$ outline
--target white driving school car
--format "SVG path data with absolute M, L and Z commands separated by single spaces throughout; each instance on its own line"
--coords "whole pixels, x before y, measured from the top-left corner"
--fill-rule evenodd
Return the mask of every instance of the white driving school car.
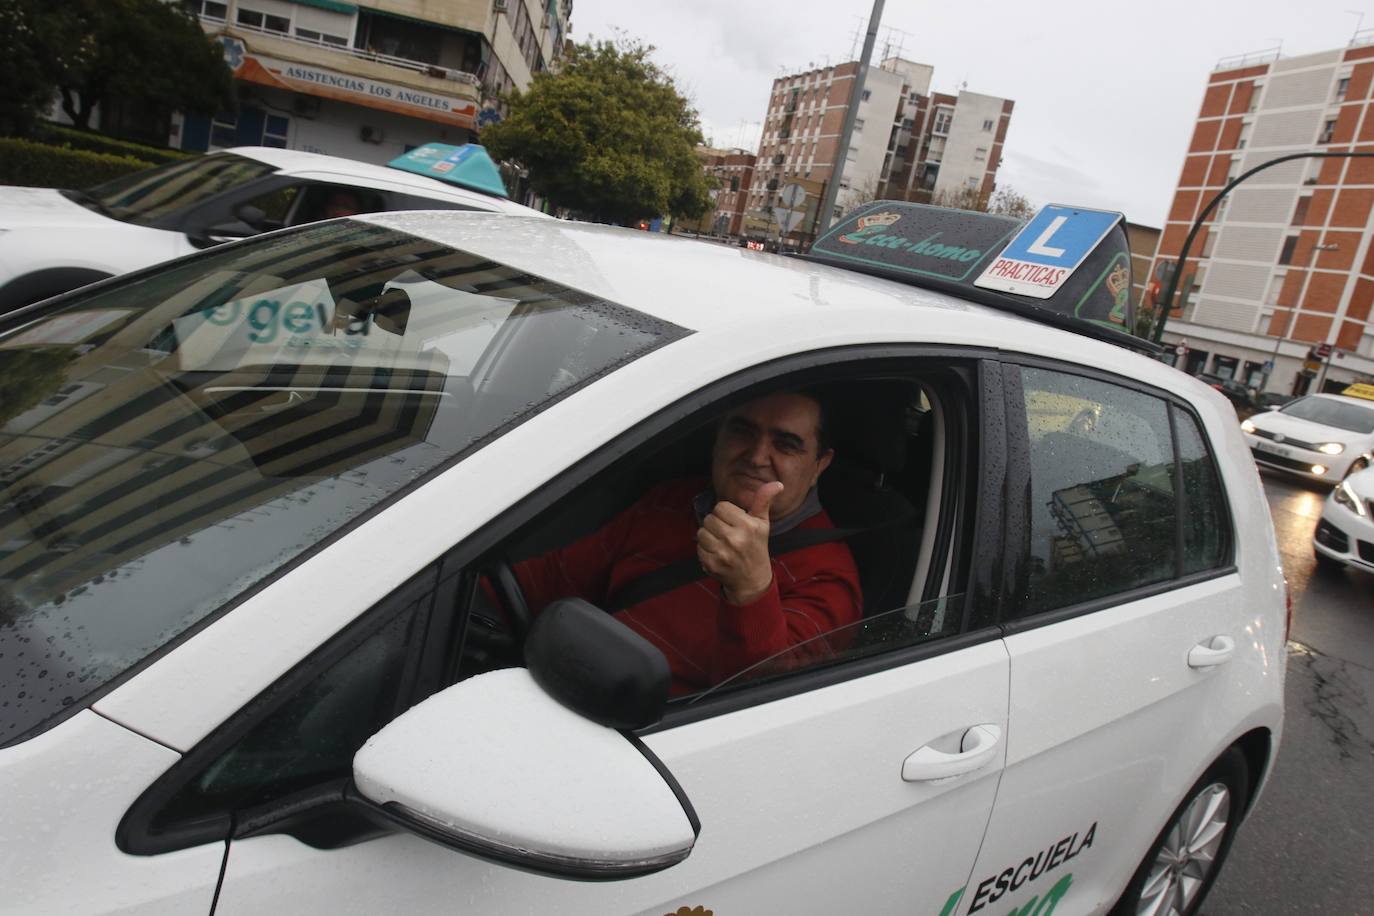
M 1257 463 L 1264 467 L 1327 483 L 1338 483 L 1349 474 L 1369 467 L 1374 459 L 1374 400 L 1331 394 L 1315 394 L 1296 399 L 1277 409 L 1255 414 L 1240 424 Z
M 19 912 L 215 913 L 857 913 L 994 914 L 1195 913 L 1271 770 L 1282 728 L 1287 595 L 1266 502 L 1230 405 L 1214 391 L 1129 348 L 1129 254 L 1120 215 L 1051 207 L 1026 226 L 1008 218 L 880 201 L 859 209 L 799 260 L 578 223 L 477 213 L 381 214 L 270 233 L 109 280 L 0 319 L 0 876 L 5 908 Z M 818 494 L 855 561 L 864 599 L 857 621 L 722 674 L 706 689 L 669 692 L 665 652 L 584 597 L 531 608 L 511 565 L 594 532 L 655 485 L 704 475 L 719 417 L 764 395 L 804 390 L 828 400 L 834 456 Z
M 138 269 L 232 239 L 339 215 L 411 209 L 466 209 L 532 215 L 537 212 L 491 193 L 481 193 L 421 174 L 326 155 L 267 147 L 238 147 L 142 171 L 83 190 L 36 188 L 0 188 L 0 313 L 103 279 Z

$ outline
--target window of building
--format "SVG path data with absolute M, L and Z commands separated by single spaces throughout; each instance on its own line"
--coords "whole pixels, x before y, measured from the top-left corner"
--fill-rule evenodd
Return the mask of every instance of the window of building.
M 297 27 L 295 31 L 296 37 L 306 41 L 317 43 L 334 45 L 344 47 L 348 46 L 348 41 L 345 37 L 321 32 L 314 30 Z
M 981 183 L 979 177 L 975 176 L 971 176 L 965 179 L 965 184 L 966 188 L 973 190 L 977 189 Z
M 1350 81 L 1350 77 L 1346 76 L 1339 79 L 1336 86 L 1335 97 L 1335 101 L 1343 101 L 1346 97 Z
M 286 148 L 289 125 L 289 119 L 280 115 L 267 114 L 264 120 L 262 146 L 281 148 Z
M 943 107 L 937 109 L 933 127 L 933 131 L 938 134 L 947 134 L 952 120 L 952 110 Z
M 986 132 L 992 131 L 995 125 L 994 119 L 985 119 L 983 122 L 982 130 Z
M 1227 184 L 1235 180 L 1239 172 L 1241 160 L 1237 157 L 1233 157 L 1230 161 L 1226 179 Z
M 1253 114 L 1258 108 L 1263 88 L 1263 84 L 1260 80 L 1252 84 L 1252 89 L 1248 111 Z
M 1243 123 L 1241 126 L 1237 141 L 1237 149 L 1243 149 L 1246 147 L 1251 126 L 1249 123 Z
M 241 7 L 237 10 L 237 23 L 255 29 L 283 34 L 289 34 L 292 27 L 288 18 Z
M 862 131 L 864 124 L 863 119 L 859 118 L 855 118 L 853 127 L 853 131 L 857 133 Z
M 974 153 L 974 159 L 977 161 L 982 161 L 986 160 L 988 149 L 983 147 L 976 147 Z
M 1202 258 L 1207 258 L 1211 256 L 1218 233 L 1210 231 L 1208 231 L 1205 236 L 1201 252 Z
M 1326 144 L 1331 142 L 1333 137 L 1336 126 L 1336 119 L 1327 119 L 1324 123 L 1318 139 L 1318 144 Z
M 227 20 L 227 3 L 214 0 L 188 0 L 187 7 L 196 15 L 204 18 L 222 21 Z
M 1287 265 L 1292 263 L 1298 240 L 1298 236 L 1294 235 L 1290 235 L 1284 240 L 1278 260 L 1279 264 Z
M 210 141 L 210 147 L 230 147 L 238 145 L 237 130 L 237 117 L 233 113 L 219 112 L 212 118 Z
M 1271 279 L 1264 299 L 1265 305 L 1270 307 L 1277 306 L 1281 290 L 1286 280 L 1286 272 L 1279 271 L 1275 273 Z
M 1305 225 L 1312 198 L 1311 194 L 1298 197 L 1290 225 Z
M 862 93 L 862 101 L 869 101 L 871 94 L 871 90 L 865 89 Z

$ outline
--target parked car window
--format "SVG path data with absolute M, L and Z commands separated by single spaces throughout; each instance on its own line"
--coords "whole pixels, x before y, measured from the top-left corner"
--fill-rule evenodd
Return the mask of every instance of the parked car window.
M 1030 573 L 1024 611 L 1037 612 L 1074 604 L 1170 579 L 1177 572 L 1177 522 L 1172 445 L 1165 401 L 1130 389 L 1083 377 L 1027 367 L 1022 374 L 1030 447 L 1031 487 Z
M 1182 571 L 1185 575 L 1219 567 L 1225 560 L 1229 543 L 1229 525 L 1216 468 L 1195 419 L 1175 405 L 1172 410 L 1177 440 L 1185 511 L 1183 515 Z
M 211 253 L 148 279 L 129 281 L 68 299 L 61 309 L 0 338 L 0 377 L 20 385 L 0 403 L 0 594 L 0 745 L 27 732 L 83 698 L 310 548 L 392 496 L 521 422 L 565 394 L 685 332 L 670 325 L 495 262 L 379 227 L 344 220 Z
M 169 164 L 114 179 L 81 192 L 68 192 L 73 200 L 112 218 L 142 225 L 155 225 L 160 218 L 174 212 L 192 207 L 220 194 L 250 183 L 276 171 L 271 165 L 230 153 L 221 152 Z

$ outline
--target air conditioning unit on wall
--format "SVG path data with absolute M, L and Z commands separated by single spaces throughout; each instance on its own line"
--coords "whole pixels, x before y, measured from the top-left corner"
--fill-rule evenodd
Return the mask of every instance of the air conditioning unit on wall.
M 503 13 L 508 11 L 508 0 L 493 0 L 493 12 L 498 13 Z
M 384 131 L 382 129 L 367 125 L 360 126 L 359 134 L 361 141 L 380 145 L 385 139 Z

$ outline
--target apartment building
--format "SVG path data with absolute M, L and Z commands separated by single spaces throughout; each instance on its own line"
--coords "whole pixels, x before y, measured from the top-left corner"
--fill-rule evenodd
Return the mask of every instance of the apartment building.
M 823 188 L 838 180 L 835 216 L 861 202 L 884 197 L 928 201 L 940 192 L 953 203 L 959 187 L 987 195 L 992 191 L 1012 105 L 1010 101 L 963 91 L 956 96 L 931 93 L 932 66 L 891 56 L 867 71 L 849 144 L 840 162 L 839 141 L 859 66 L 857 61 L 813 69 L 773 81 L 756 167 L 747 202 L 748 224 L 766 224 L 781 188 L 794 181 L 818 182 Z M 811 238 L 815 226 L 808 224 L 791 233 L 794 241 Z
M 693 227 L 703 234 L 734 237 L 740 235 L 745 214 L 746 204 L 757 157 L 743 148 L 719 149 L 703 146 L 696 150 L 701 159 L 704 173 L 715 181 L 717 187 L 713 194 L 715 202 L 714 209 Z
M 1231 191 L 1204 223 L 1182 270 L 1177 301 L 1163 338 L 1176 362 L 1190 372 L 1213 372 L 1264 390 L 1298 394 L 1320 390 L 1339 390 L 1351 382 L 1374 377 L 1374 324 L 1369 320 L 1374 291 L 1371 209 L 1374 204 L 1374 160 L 1336 157 L 1295 159 L 1261 170 Z M 1209 77 L 1181 175 L 1154 259 L 1151 275 L 1165 284 L 1194 220 L 1229 181 L 1273 159 L 1300 153 L 1374 152 L 1374 116 L 1370 116 L 1374 65 L 1374 30 L 1358 34 L 1348 47 L 1286 58 L 1273 52 L 1221 60 Z
M 268 145 L 330 154 L 365 161 L 384 163 L 415 146 L 434 141 L 458 144 L 476 141 L 482 126 L 501 117 L 500 93 L 527 86 L 534 74 L 548 68 L 562 53 L 571 13 L 570 0 L 186 0 L 208 34 L 219 39 L 238 85 L 240 111 L 221 115 L 173 117 L 171 144 L 192 151 L 243 145 Z

